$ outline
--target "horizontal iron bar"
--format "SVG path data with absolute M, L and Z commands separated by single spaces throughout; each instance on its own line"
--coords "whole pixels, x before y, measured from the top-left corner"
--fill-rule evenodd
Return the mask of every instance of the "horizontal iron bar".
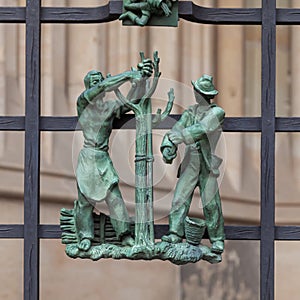
M 286 240 L 295 241 L 300 240 L 300 226 L 275 226 L 275 239 L 278 240 Z
M 260 226 L 225 226 L 225 234 L 227 240 L 260 240 Z M 40 238 L 53 239 L 61 237 L 61 231 L 59 225 L 40 225 Z M 168 225 L 155 225 L 155 238 L 160 238 L 168 232 Z M 300 233 L 299 238 L 300 240 Z M 300 226 L 299 229 L 300 232 Z
M 179 17 L 188 21 L 206 24 L 240 24 L 257 25 L 261 24 L 261 8 L 210 8 L 199 6 L 189 1 L 183 1 L 179 3 Z
M 260 240 L 260 226 L 225 226 L 225 230 L 226 240 Z M 300 226 L 275 226 L 275 240 L 282 241 L 286 240 L 295 241 L 300 241 Z M 59 225 L 40 225 L 40 238 L 60 238 L 61 232 Z M 155 225 L 155 237 L 160 238 L 168 232 L 168 225 Z
M 24 7 L 0 7 L 0 22 L 3 23 L 25 23 L 26 21 L 26 8 Z
M 51 117 L 45 116 L 40 118 L 40 131 L 70 131 L 81 130 L 79 125 L 77 117 Z M 260 117 L 248 118 L 242 118 L 226 118 L 223 127 L 224 131 L 233 132 L 260 132 Z M 24 117 L 20 116 L 12 117 L 6 117 L 2 116 L 0 119 L 0 131 L 21 131 L 25 129 L 24 121 Z M 134 115 L 129 114 L 124 116 L 121 120 L 116 119 L 114 123 L 114 129 L 135 129 Z M 155 129 L 170 129 L 180 117 L 180 115 L 172 114 L 165 120 L 158 125 Z
M 279 25 L 299 25 L 300 23 L 300 9 L 277 9 L 276 14 L 276 23 Z
M 80 127 L 77 122 L 77 117 L 41 117 L 41 130 L 46 131 L 66 131 L 80 130 Z M 255 118 L 226 118 L 223 127 L 223 131 L 242 132 L 256 132 L 260 131 L 260 118 L 259 117 Z M 124 115 L 121 120 L 116 119 L 114 123 L 114 129 L 135 129 L 134 115 Z M 172 114 L 166 119 L 158 125 L 155 129 L 170 129 L 180 117 L 182 115 Z
M 207 24 L 238 24 L 261 25 L 261 8 L 209 8 L 199 6 L 190 1 L 179 1 L 179 17 L 188 21 Z M 122 11 L 122 1 L 109 1 L 109 3 L 103 6 L 97 7 L 42 7 L 41 12 L 41 21 L 44 23 L 102 23 L 117 20 Z M 25 23 L 26 19 L 26 12 L 25 7 L 0 7 L 0 23 Z M 282 25 L 300 24 L 300 9 L 277 9 L 276 22 L 277 24 Z
M 0 131 L 24 131 L 25 129 L 25 117 L 23 116 L 0 116 Z
M 223 130 L 226 132 L 261 132 L 261 117 L 226 117 L 223 126 Z M 40 131 L 71 131 L 80 130 L 77 117 L 61 117 L 45 116 L 40 118 Z M 25 120 L 23 116 L 0 116 L 0 131 L 24 131 L 25 125 Z M 277 117 L 275 125 L 276 132 L 300 132 L 300 117 Z M 135 127 L 134 116 L 129 114 L 123 117 L 122 120 L 116 120 L 114 123 L 114 129 L 134 129 Z M 181 116 L 177 114 L 171 114 L 169 118 L 159 124 L 160 125 L 154 129 L 170 129 Z
M 277 117 L 275 120 L 275 131 L 278 132 L 300 132 L 300 117 Z
M 260 226 L 225 226 L 226 240 L 260 240 Z M 279 241 L 300 241 L 300 226 L 275 226 L 275 239 Z M 0 239 L 20 239 L 24 237 L 24 226 L 21 224 L 9 224 L 7 225 L 0 225 Z M 39 237 L 45 239 L 59 239 L 61 235 L 61 231 L 59 225 L 40 225 Z M 155 237 L 160 238 L 167 233 L 168 229 L 168 225 L 155 225 Z
M 68 8 L 56 7 L 52 7 L 42 8 L 41 15 L 41 21 L 44 23 L 100 23 L 113 21 L 118 19 L 118 18 L 122 12 L 123 1 L 109 1 L 106 5 L 92 8 L 92 7 L 87 8 L 73 7 Z
M 0 225 L 0 238 L 6 239 L 17 238 L 15 239 L 24 238 L 24 225 L 18 224 L 7 224 L 3 225 Z

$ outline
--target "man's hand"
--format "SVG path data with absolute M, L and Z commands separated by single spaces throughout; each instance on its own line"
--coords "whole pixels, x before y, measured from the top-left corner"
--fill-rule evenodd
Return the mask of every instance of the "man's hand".
M 169 102 L 174 102 L 175 97 L 174 93 L 174 89 L 172 88 L 171 88 L 168 93 L 168 96 Z
M 172 13 L 172 12 L 166 3 L 162 2 L 161 5 L 161 7 L 165 15 L 165 16 L 169 17 Z
M 143 77 L 150 77 L 152 75 L 153 71 L 153 64 L 152 60 L 148 58 L 149 59 L 143 59 L 141 63 L 138 64 L 138 69 L 142 74 Z
M 172 132 L 170 133 L 169 134 L 169 138 L 173 144 L 174 143 L 176 145 L 177 145 L 183 142 L 184 140 L 182 134 L 179 132 Z
M 163 159 L 165 163 L 171 164 L 173 160 L 176 156 L 176 150 L 175 148 L 165 147 L 162 152 L 163 155 Z

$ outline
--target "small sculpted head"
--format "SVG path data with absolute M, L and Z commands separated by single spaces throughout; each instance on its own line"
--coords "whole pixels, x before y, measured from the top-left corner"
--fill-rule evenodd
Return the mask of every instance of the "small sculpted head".
M 85 88 L 88 89 L 94 86 L 95 86 L 104 80 L 104 78 L 101 72 L 99 71 L 93 70 L 89 72 L 88 72 L 84 79 Z
M 195 81 L 191 82 L 194 88 L 194 93 L 197 103 L 201 104 L 204 100 L 210 104 L 210 100 L 214 98 L 218 93 L 218 92 L 213 84 L 213 77 L 205 74 Z

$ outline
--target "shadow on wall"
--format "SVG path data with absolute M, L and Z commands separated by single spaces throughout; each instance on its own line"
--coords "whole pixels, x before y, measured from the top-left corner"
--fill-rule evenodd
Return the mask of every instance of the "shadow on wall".
M 220 264 L 210 265 L 202 261 L 198 263 L 186 265 L 181 268 L 181 287 L 182 295 L 181 299 L 186 300 L 252 300 L 259 299 L 259 242 L 254 242 L 227 241 L 223 256 L 223 260 Z

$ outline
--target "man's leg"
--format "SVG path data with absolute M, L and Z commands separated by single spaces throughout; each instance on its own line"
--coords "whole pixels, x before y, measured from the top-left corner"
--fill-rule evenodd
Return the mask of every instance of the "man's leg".
M 172 208 L 169 217 L 169 231 L 171 234 L 175 234 L 181 238 L 182 239 L 184 235 L 184 221 L 188 213 L 191 203 L 193 195 L 193 191 L 190 191 L 185 185 L 185 190 L 189 190 L 189 194 L 187 192 L 184 198 L 178 196 L 180 195 L 182 196 L 183 192 L 178 195 L 176 194 L 177 188 L 176 189 L 174 197 L 172 203 Z M 182 184 L 178 185 L 182 187 Z
M 78 248 L 82 250 L 86 251 L 90 248 L 91 244 L 91 241 L 94 237 L 94 226 L 93 217 L 92 215 L 94 207 L 80 191 L 78 186 L 78 190 L 78 201 L 77 201 L 74 209 L 75 213 L 75 222 L 79 240 Z
M 191 203 L 195 186 L 197 182 L 197 178 L 187 183 L 186 177 L 184 172 L 179 179 L 176 186 L 172 203 L 172 207 L 169 216 L 169 234 L 162 237 L 162 240 L 167 242 L 174 243 L 181 242 L 184 235 L 184 220 L 188 213 Z
M 221 205 L 221 201 L 219 193 L 218 185 L 216 177 L 207 172 L 204 174 L 200 174 L 200 187 L 201 197 L 203 208 L 203 212 L 206 220 L 206 224 L 209 237 L 212 244 L 212 251 L 218 253 L 222 253 L 224 249 L 224 241 L 225 237 L 224 230 L 224 222 Z
M 181 242 L 184 235 L 184 220 L 188 213 L 191 203 L 195 187 L 196 187 L 198 182 L 200 169 L 200 160 L 198 155 L 191 155 L 189 158 L 189 164 L 180 175 L 180 176 L 177 182 L 173 198 L 171 211 L 169 217 L 169 234 L 162 237 L 162 240 L 173 243 Z
M 112 189 L 110 190 L 106 199 L 107 204 L 109 209 L 111 222 L 113 227 L 117 234 L 117 238 L 121 239 L 124 245 L 132 246 L 134 245 L 134 241 L 131 235 L 129 217 L 127 210 L 120 191 L 118 185 L 114 185 Z

